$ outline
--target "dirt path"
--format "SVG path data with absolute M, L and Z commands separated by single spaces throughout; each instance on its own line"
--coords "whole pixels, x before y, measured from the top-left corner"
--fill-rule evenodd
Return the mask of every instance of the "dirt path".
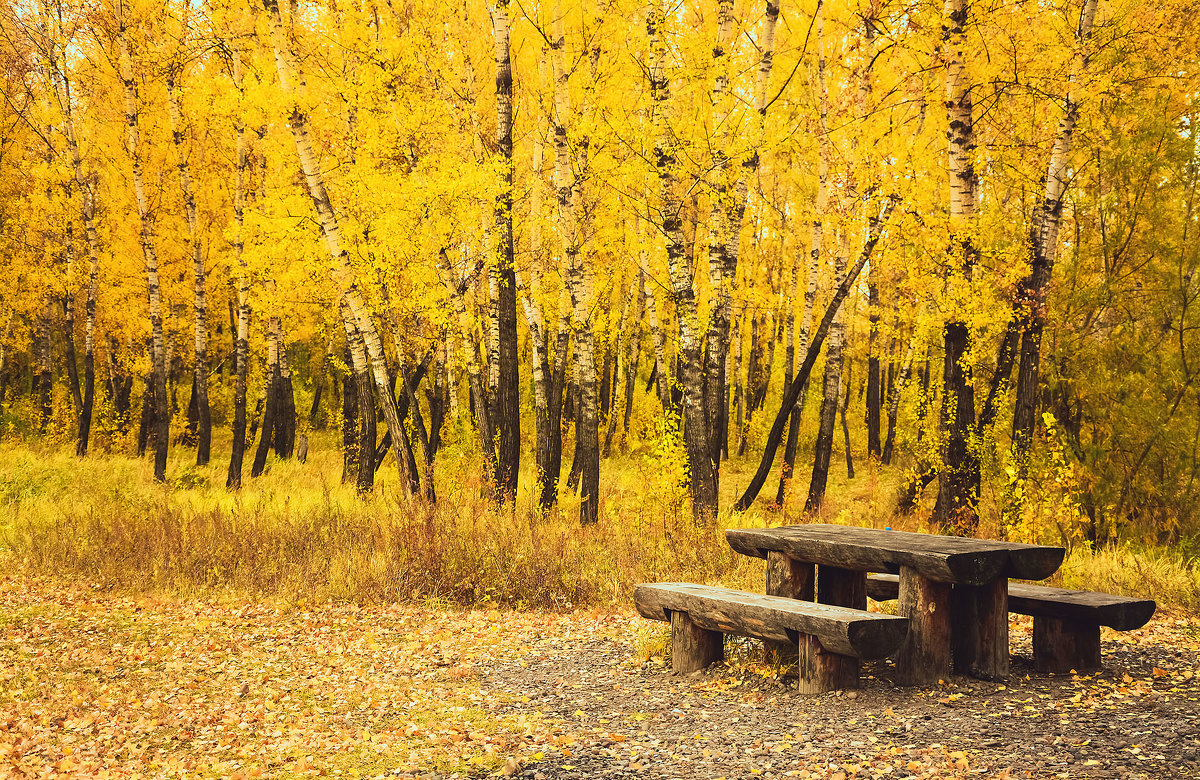
M 594 640 L 569 648 L 557 642 L 537 642 L 522 659 L 493 666 L 484 676 L 484 690 L 508 702 L 497 712 L 538 713 L 563 721 L 577 740 L 522 767 L 517 775 L 543 780 L 564 778 L 937 777 L 1200 778 L 1200 663 L 1196 625 L 1159 617 L 1147 629 L 1122 635 L 1105 632 L 1103 648 L 1105 671 L 1093 677 L 1035 675 L 1032 671 L 1028 621 L 1013 621 L 1014 675 L 1003 685 L 957 677 L 933 690 L 893 688 L 885 664 L 866 666 L 867 685 L 857 693 L 802 696 L 753 661 L 754 649 L 736 648 L 730 665 L 687 677 L 677 677 L 659 663 L 636 664 L 630 644 L 619 640 Z

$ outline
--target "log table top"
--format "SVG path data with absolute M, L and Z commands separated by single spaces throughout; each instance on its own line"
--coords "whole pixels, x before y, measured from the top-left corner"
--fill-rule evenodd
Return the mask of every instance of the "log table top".
M 812 524 L 758 529 L 727 529 L 726 534 L 730 546 L 739 553 L 766 558 L 769 551 L 778 551 L 795 560 L 855 570 L 897 574 L 902 567 L 909 567 L 936 582 L 981 586 L 999 577 L 1038 580 L 1048 577 L 1059 568 L 1065 555 L 1065 548 L 836 525 Z

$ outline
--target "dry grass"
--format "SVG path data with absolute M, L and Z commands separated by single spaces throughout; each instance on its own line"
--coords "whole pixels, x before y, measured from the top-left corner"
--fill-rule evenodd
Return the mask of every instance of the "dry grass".
M 363 497 L 340 483 L 341 457 L 331 441 L 315 439 L 308 464 L 273 461 L 267 474 L 247 482 L 240 494 L 224 490 L 224 461 L 200 469 L 189 464 L 191 453 L 176 449 L 165 486 L 153 483 L 150 461 L 109 454 L 77 459 L 65 448 L 17 444 L 0 445 L 0 551 L 35 571 L 67 572 L 122 589 L 187 595 L 225 591 L 318 601 L 387 602 L 421 600 L 469 605 L 492 603 L 521 608 L 548 608 L 629 603 L 633 585 L 647 581 L 709 582 L 762 591 L 762 564 L 733 553 L 723 539 L 723 528 L 797 523 L 808 479 L 795 480 L 786 512 L 756 508 L 738 517 L 721 516 L 712 526 L 696 526 L 691 519 L 685 494 L 659 456 L 645 450 L 603 462 L 600 523 L 586 528 L 577 524 L 578 498 L 566 496 L 558 509 L 544 516 L 533 506 L 532 474 L 524 474 L 516 506 L 498 508 L 486 498 L 477 456 L 452 446 L 438 458 L 438 504 L 434 506 L 399 498 L 389 465 L 382 468 L 375 492 Z M 1119 547 L 1093 552 L 1082 547 L 1072 552 L 1060 579 L 1066 586 L 1154 597 L 1164 604 L 1200 608 L 1200 569 L 1195 560 L 1162 548 Z M 862 463 L 857 479 L 846 482 L 844 468 L 835 468 L 824 508 L 813 520 L 927 531 L 918 515 L 898 519 L 892 513 L 901 471 Z M 722 504 L 728 507 L 756 464 L 733 460 L 722 469 Z M 762 494 L 775 493 L 772 480 Z

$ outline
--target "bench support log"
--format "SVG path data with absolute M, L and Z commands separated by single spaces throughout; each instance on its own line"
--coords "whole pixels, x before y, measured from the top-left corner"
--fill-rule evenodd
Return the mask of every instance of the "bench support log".
M 842 689 L 851 689 L 859 687 L 860 659 L 836 654 L 825 651 L 816 637 L 801 633 L 798 640 L 798 658 L 797 663 L 798 673 L 797 692 L 803 694 L 817 694 Z
M 821 603 L 863 610 L 867 609 L 866 580 L 866 572 L 821 565 L 817 572 L 817 600 Z
M 900 567 L 899 613 L 909 618 L 908 632 L 896 656 L 896 669 L 897 683 L 908 685 L 936 684 L 939 678 L 948 678 L 952 667 L 951 648 L 951 619 L 950 608 L 951 585 L 931 580 L 908 567 Z
M 952 620 L 954 624 L 953 651 L 955 671 L 984 679 L 996 680 L 1006 678 L 1009 672 L 1008 611 L 1008 585 L 1006 577 L 999 577 L 991 583 L 980 586 L 954 585 L 951 600 Z
M 1045 617 L 1034 617 L 1033 646 L 1036 671 L 1048 673 L 1067 673 L 1073 670 L 1080 673 L 1092 672 L 1100 669 L 1100 628 L 1095 624 Z
M 767 556 L 766 579 L 766 594 L 808 601 L 815 601 L 815 568 L 813 564 L 799 562 L 779 551 L 768 551 Z M 788 664 L 797 662 L 797 645 L 766 639 L 766 660 L 771 663 Z
M 712 664 L 723 660 L 724 656 L 723 640 L 724 636 L 721 632 L 708 630 L 696 625 L 685 611 L 671 611 L 672 662 L 672 670 L 680 674 L 688 674 L 705 669 Z

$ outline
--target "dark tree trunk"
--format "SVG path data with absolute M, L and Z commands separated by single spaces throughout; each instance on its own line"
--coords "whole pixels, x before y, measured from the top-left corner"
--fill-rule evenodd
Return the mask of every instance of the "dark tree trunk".
M 73 291 L 69 291 L 63 300 L 65 356 L 67 366 L 69 386 L 74 406 L 77 413 L 83 408 L 74 336 L 75 329 Z M 68 240 L 70 240 L 70 231 L 68 230 Z
M 47 295 L 42 312 L 38 319 L 35 340 L 36 368 L 34 374 L 32 389 L 39 409 L 39 432 L 43 434 L 47 432 L 52 415 L 51 332 L 52 302 Z
M 235 338 L 234 361 L 235 387 L 234 402 L 233 438 L 230 463 L 227 475 L 227 489 L 240 489 L 242 482 L 242 473 L 246 444 L 247 408 L 248 345 L 245 331 L 239 323 L 234 329 Z M 249 320 L 249 302 L 244 300 L 239 303 L 239 309 L 244 309 L 239 315 L 239 320 L 244 319 L 248 327 Z
M 870 327 L 868 341 L 868 370 L 866 394 L 866 417 L 868 457 L 882 458 L 882 450 L 880 442 L 881 430 L 881 409 L 882 401 L 880 361 L 878 355 L 879 337 L 880 305 L 876 269 L 872 266 L 871 273 L 872 282 L 869 286 Z
M 840 418 L 843 435 L 848 479 L 853 479 L 855 475 L 849 426 L 847 419 L 847 408 L 849 404 L 852 376 L 852 362 L 846 365 L 845 391 L 842 395 L 840 414 Z
M 358 409 L 357 386 L 353 372 L 348 346 L 344 353 L 344 362 L 347 367 L 347 374 L 343 377 L 342 410 L 343 471 L 341 480 L 344 485 L 356 478 L 358 461 L 360 456 L 358 445 L 359 439 L 357 434 L 358 422 Z
M 286 343 L 280 330 L 279 339 L 279 376 L 276 388 L 276 408 L 273 435 L 273 448 L 278 458 L 285 459 L 291 458 L 294 451 L 296 423 L 297 419 L 291 371 L 286 349 Z
M 499 432 L 499 445 L 496 461 L 495 484 L 502 501 L 514 502 L 517 493 L 521 446 L 520 431 L 520 399 L 517 330 L 516 286 L 514 266 L 513 211 L 513 124 L 512 102 L 513 84 L 509 45 L 508 0 L 501 0 L 495 7 L 493 16 L 501 23 L 494 24 L 496 61 L 497 131 L 496 139 L 501 161 L 500 189 L 495 202 L 495 224 L 498 235 L 496 263 L 499 286 L 498 309 L 498 346 L 499 378 L 494 409 L 490 417 Z
M 94 360 L 94 344 L 89 338 L 84 358 L 84 381 L 82 405 L 79 418 L 77 445 L 77 455 L 82 457 L 87 454 L 89 445 L 91 424 L 93 415 L 95 383 Z M 3 377 L 0 375 L 0 403 L 3 399 Z M 88 306 L 93 309 L 95 304 L 94 299 L 89 299 Z M 89 321 L 93 315 L 89 314 Z
M 137 453 L 138 457 L 144 456 L 152 437 L 156 438 L 157 427 L 155 418 L 157 405 L 155 401 L 155 383 L 152 373 L 147 375 L 144 381 L 145 386 L 137 440 Z
M 272 356 L 268 361 L 264 391 L 263 390 L 264 408 L 260 433 L 251 470 L 251 478 L 261 476 L 265 468 L 267 457 L 271 449 L 275 433 L 276 421 L 279 393 L 278 387 L 281 380 L 277 356 Z
M 965 360 L 970 340 L 968 326 L 961 322 L 948 322 L 944 330 L 945 352 L 943 371 L 943 393 L 941 427 L 945 437 L 943 448 L 942 467 L 939 472 L 939 490 L 933 518 L 936 525 L 969 534 L 976 526 L 975 508 L 980 484 L 980 466 L 970 441 L 975 429 L 975 415 L 974 394 L 969 367 Z

